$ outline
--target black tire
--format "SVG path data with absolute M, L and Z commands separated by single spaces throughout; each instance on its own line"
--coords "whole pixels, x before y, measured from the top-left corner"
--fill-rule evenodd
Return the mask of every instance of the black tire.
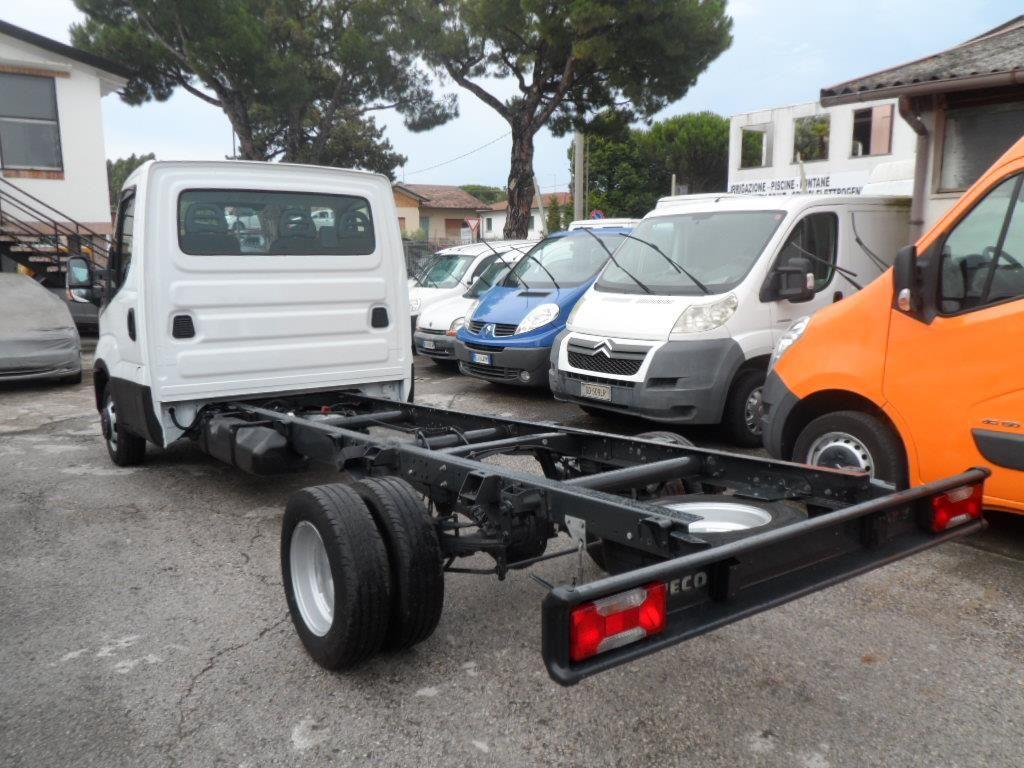
M 436 358 L 430 358 L 437 368 L 447 373 L 459 373 L 459 361 L 454 359 Z
M 705 532 L 691 534 L 703 544 L 695 544 L 695 548 L 705 545 L 716 546 L 798 522 L 807 518 L 807 513 L 796 504 L 784 501 L 772 502 L 718 494 L 688 494 L 683 496 L 667 497 L 658 500 L 657 504 L 698 504 L 702 502 L 722 502 L 755 507 L 768 513 L 771 521 L 757 527 L 735 531 L 709 533 Z M 617 574 L 660 562 L 662 558 L 613 541 L 602 541 L 599 553 L 596 546 L 588 546 L 588 551 L 594 548 L 591 556 L 599 566 L 609 574 Z
M 104 388 L 102 397 L 101 420 L 101 428 L 109 456 L 115 465 L 124 467 L 140 465 L 144 460 L 146 448 L 146 440 L 129 432 L 117 418 L 117 404 L 113 399 L 108 386 Z
M 811 463 L 822 466 L 872 470 L 875 478 L 895 485 L 898 490 L 908 487 L 908 477 L 906 455 L 902 442 L 889 425 L 877 417 L 861 411 L 840 411 L 815 418 L 800 433 L 795 443 L 791 459 L 800 463 Z M 831 434 L 836 436 L 833 449 L 814 445 Z M 851 438 L 856 442 L 842 443 L 841 435 Z M 860 462 L 851 459 L 856 456 L 860 456 Z M 817 459 L 812 455 L 812 451 L 817 454 Z
M 386 547 L 390 568 L 391 611 L 384 647 L 391 650 L 408 648 L 428 638 L 434 631 L 440 619 L 444 602 L 444 581 L 441 552 L 434 523 L 425 505 L 410 485 L 401 479 L 388 477 L 362 480 L 351 486 L 370 510 Z
M 377 653 L 385 641 L 389 625 L 391 580 L 386 549 L 373 515 L 357 494 L 342 483 L 303 488 L 290 497 L 283 517 L 280 553 L 284 588 L 292 621 L 307 652 L 322 667 L 333 670 L 352 668 Z M 310 523 L 319 535 L 326 552 L 334 594 L 333 613 L 327 632 L 318 635 L 302 616 L 292 576 L 292 537 L 301 523 Z
M 695 447 L 694 443 L 683 436 L 673 432 L 665 431 L 650 431 L 634 435 L 638 439 L 667 443 L 690 447 Z
M 758 447 L 762 445 L 762 432 L 760 406 L 760 398 L 757 397 L 758 406 L 748 409 L 748 403 L 763 387 L 766 377 L 766 371 L 752 369 L 739 372 L 731 385 L 725 406 L 722 423 L 730 439 L 741 447 Z

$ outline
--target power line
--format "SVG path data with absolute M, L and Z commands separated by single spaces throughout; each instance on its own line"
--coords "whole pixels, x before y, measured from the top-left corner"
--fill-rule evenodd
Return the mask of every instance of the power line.
M 498 137 L 465 153 L 442 162 L 428 167 L 408 172 L 403 171 L 403 177 L 410 175 L 414 175 L 435 169 L 464 158 L 477 152 L 511 135 L 511 130 Z

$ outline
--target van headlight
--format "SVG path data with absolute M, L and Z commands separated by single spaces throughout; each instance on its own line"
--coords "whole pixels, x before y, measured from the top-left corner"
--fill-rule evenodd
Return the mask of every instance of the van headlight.
M 559 313 L 559 308 L 557 304 L 551 303 L 547 303 L 538 306 L 529 312 L 520 323 L 517 327 L 516 334 L 522 334 L 551 323 L 556 319 Z
M 421 298 L 412 298 L 409 305 L 411 313 L 415 314 L 419 312 L 421 307 Z
M 724 298 L 716 302 L 708 304 L 697 304 L 689 306 L 680 316 L 672 329 L 672 333 L 697 333 L 709 331 L 719 328 L 727 322 L 735 312 L 738 306 L 738 300 L 734 294 L 730 294 Z
M 449 329 L 445 335 L 451 336 L 455 336 L 460 329 L 466 325 L 466 317 L 457 317 L 451 324 Z
M 801 337 L 809 323 L 811 316 L 803 316 L 794 322 L 781 337 L 772 354 L 769 363 L 768 370 L 771 371 L 777 362 L 786 351 Z

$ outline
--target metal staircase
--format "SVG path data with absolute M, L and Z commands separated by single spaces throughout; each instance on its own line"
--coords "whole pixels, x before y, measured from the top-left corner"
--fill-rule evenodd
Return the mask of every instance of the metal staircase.
M 72 219 L 65 214 L 7 180 L 0 177 L 0 254 L 30 270 L 36 280 L 49 287 L 63 286 L 67 257 L 72 256 L 83 256 L 99 267 L 107 267 L 110 247 L 109 238 Z

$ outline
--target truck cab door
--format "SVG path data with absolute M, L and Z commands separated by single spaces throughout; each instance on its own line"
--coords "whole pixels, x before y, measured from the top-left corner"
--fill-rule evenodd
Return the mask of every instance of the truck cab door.
M 138 313 L 138 282 L 131 270 L 133 256 L 136 192 L 134 188 L 129 188 L 123 193 L 119 202 L 107 284 L 106 303 L 102 311 L 102 332 L 116 338 L 116 349 L 111 376 L 138 384 L 143 384 L 141 334 L 143 330 Z
M 1024 511 L 1024 172 L 1018 172 L 993 184 L 975 204 L 939 235 L 919 258 L 939 259 L 935 316 L 930 322 L 894 311 L 884 381 L 885 397 L 908 424 L 917 458 L 916 473 L 912 453 L 912 480 L 927 482 L 979 465 L 991 467 L 992 476 L 986 485 L 986 504 Z
M 835 267 L 840 254 L 841 240 L 839 215 L 833 210 L 816 210 L 805 215 L 797 221 L 783 242 L 772 268 L 783 266 L 792 258 L 801 257 L 809 259 L 815 282 L 813 298 L 806 302 L 795 303 L 785 300 L 769 301 L 772 332 L 771 344 L 773 348 L 792 323 L 802 316 L 809 315 L 833 302 L 834 285 L 837 281 Z

